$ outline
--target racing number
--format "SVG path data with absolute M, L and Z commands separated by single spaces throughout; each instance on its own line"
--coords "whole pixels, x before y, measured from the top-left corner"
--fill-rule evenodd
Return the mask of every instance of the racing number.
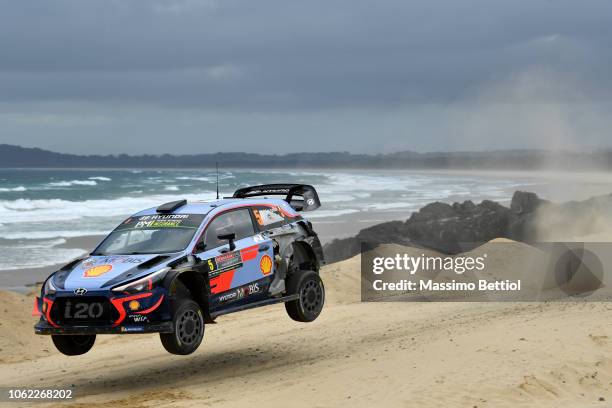
M 72 303 L 69 301 L 66 302 L 64 317 L 66 319 L 75 318 L 73 319 L 99 318 L 103 313 L 103 308 L 101 303 L 76 303 L 74 306 L 74 314 L 72 314 Z

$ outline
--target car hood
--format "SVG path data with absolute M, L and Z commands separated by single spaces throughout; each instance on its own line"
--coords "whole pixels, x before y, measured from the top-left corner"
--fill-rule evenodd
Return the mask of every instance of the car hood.
M 108 282 L 114 279 L 119 278 L 117 283 L 127 279 L 131 280 L 141 275 L 145 275 L 151 271 L 156 270 L 164 266 L 165 262 L 156 263 L 142 268 L 142 264 L 156 257 L 161 258 L 162 254 L 147 254 L 145 255 L 123 255 L 101 256 L 91 256 L 82 260 L 74 266 L 64 281 L 64 289 L 69 290 L 79 288 L 85 288 L 91 290 L 102 288 Z M 159 261 L 164 261 L 172 257 L 165 256 Z M 124 278 L 120 279 L 123 274 Z

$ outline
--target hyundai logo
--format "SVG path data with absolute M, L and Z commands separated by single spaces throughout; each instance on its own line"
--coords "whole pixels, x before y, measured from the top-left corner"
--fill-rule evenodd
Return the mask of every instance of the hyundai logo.
M 86 294 L 87 293 L 87 289 L 83 288 L 78 288 L 74 290 L 74 294 L 77 295 L 81 296 Z

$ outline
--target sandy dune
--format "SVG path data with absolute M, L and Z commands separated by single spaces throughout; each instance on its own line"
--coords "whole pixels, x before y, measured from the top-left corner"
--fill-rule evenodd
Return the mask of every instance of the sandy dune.
M 30 303 L 18 295 L 1 293 L 0 300 L 10 312 L 10 318 L 2 320 L 1 342 L 3 355 L 0 386 L 41 387 L 74 386 L 77 397 L 75 406 L 176 407 L 292 406 L 302 407 L 363 406 L 437 407 L 441 406 L 480 407 L 530 406 L 547 407 L 606 407 L 612 404 L 612 328 L 608 323 L 612 310 L 612 303 L 359 303 L 359 258 L 325 267 L 322 274 L 327 290 L 327 305 L 319 320 L 309 324 L 300 324 L 289 320 L 281 304 L 221 318 L 219 324 L 207 326 L 204 343 L 195 354 L 183 358 L 165 353 L 156 335 L 109 336 L 100 338 L 92 352 L 84 356 L 70 358 L 57 354 L 48 338 L 33 336 L 29 319 Z

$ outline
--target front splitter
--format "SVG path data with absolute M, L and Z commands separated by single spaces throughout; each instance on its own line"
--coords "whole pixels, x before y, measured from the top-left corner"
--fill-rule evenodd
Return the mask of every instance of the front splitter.
M 130 334 L 153 333 L 170 333 L 174 332 L 174 327 L 172 322 L 167 322 L 151 324 L 141 325 L 126 324 L 115 327 L 104 326 L 100 327 L 94 326 L 70 326 L 54 327 L 44 322 L 40 322 L 34 326 L 35 334 L 44 335 L 81 335 L 104 334 Z

